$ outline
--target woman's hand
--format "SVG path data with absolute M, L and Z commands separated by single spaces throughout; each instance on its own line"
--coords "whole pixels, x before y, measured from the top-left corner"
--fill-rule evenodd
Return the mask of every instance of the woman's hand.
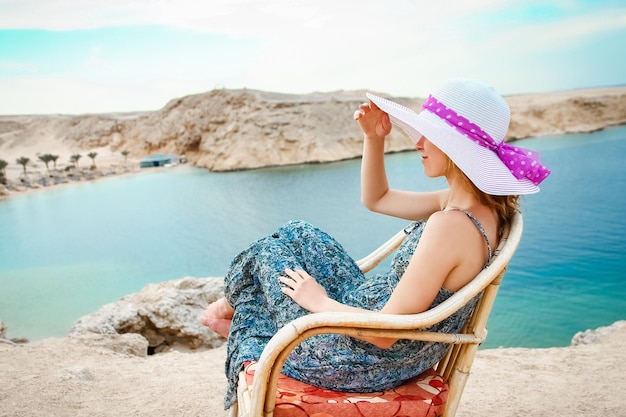
M 387 113 L 384 112 L 371 101 L 368 103 L 364 103 L 359 106 L 359 110 L 355 111 L 354 115 L 354 119 L 358 122 L 366 137 L 377 139 L 383 139 L 390 133 L 392 126 L 391 122 Z
M 287 268 L 285 271 L 286 276 L 281 276 L 279 279 L 281 283 L 285 285 L 281 290 L 303 308 L 313 313 L 329 311 L 360 313 L 373 313 L 371 311 L 342 304 L 328 297 L 326 290 L 312 277 L 305 270 L 292 270 Z M 383 349 L 386 349 L 393 345 L 397 339 L 393 339 L 381 337 L 370 337 L 364 336 L 358 338 L 373 344 Z
M 288 268 L 284 271 L 287 276 L 281 276 L 279 279 L 281 283 L 285 285 L 282 289 L 282 292 L 294 300 L 298 304 L 305 309 L 313 313 L 325 311 L 324 306 L 329 299 L 325 289 L 319 283 L 304 270 L 292 270 Z

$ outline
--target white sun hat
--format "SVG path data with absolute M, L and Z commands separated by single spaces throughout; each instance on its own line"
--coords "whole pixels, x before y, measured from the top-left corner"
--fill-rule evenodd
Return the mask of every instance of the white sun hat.
M 504 142 L 510 119 L 510 110 L 505 100 L 489 85 L 481 81 L 465 79 L 454 79 L 444 83 L 428 97 L 419 114 L 404 106 L 384 98 L 368 93 L 367 97 L 382 110 L 388 114 L 392 122 L 400 127 L 416 142 L 423 136 L 445 153 L 481 191 L 493 195 L 512 195 L 531 194 L 539 191 L 538 184 L 549 175 L 550 171 L 539 163 L 539 156 L 537 152 L 513 146 Z

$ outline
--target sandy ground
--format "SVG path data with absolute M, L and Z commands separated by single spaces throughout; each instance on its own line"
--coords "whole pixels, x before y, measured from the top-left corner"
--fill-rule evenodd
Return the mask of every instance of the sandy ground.
M 21 148 L 4 150 L 3 158 L 11 162 L 6 168 L 6 177 L 10 185 L 6 195 L 0 192 L 0 198 L 5 198 L 65 187 L 89 181 L 96 181 L 123 175 L 131 175 L 151 171 L 139 169 L 139 160 L 135 158 L 124 158 L 121 154 L 112 152 L 105 148 L 95 150 L 97 155 L 94 161 L 89 158 L 84 150 L 66 149 L 61 145 L 62 150 L 58 149 L 53 153 L 59 156 L 55 170 L 52 162 L 49 163 L 49 172 L 46 168 L 45 164 L 29 153 Z M 20 180 L 24 177 L 24 171 L 21 165 L 14 163 L 16 159 L 29 154 L 30 161 L 27 167 L 27 176 L 30 186 L 21 186 Z M 77 174 L 71 178 L 64 168 L 71 165 L 70 156 L 77 153 L 83 156 L 78 162 L 78 169 L 71 172 Z M 49 179 L 49 185 L 45 186 L 40 183 L 41 178 L 47 176 L 48 172 L 60 177 L 64 178 L 64 183 L 54 184 L 54 179 Z M 47 146 L 51 147 L 55 145 L 47 141 L 43 141 Z M 92 169 L 92 163 L 95 162 L 96 168 Z
M 27 169 L 28 175 L 33 177 L 47 173 L 45 163 L 39 160 L 37 156 L 47 153 L 58 155 L 57 165 L 57 169 L 61 171 L 66 167 L 72 165 L 69 158 L 74 154 L 82 155 L 78 162 L 79 168 L 89 168 L 94 161 L 98 169 L 103 169 L 117 165 L 136 165 L 138 160 L 128 158 L 125 162 L 125 159 L 121 153 L 111 151 L 106 147 L 93 149 L 88 151 L 74 147 L 69 147 L 67 144 L 49 137 L 43 137 L 35 143 L 17 147 L 11 147 L 7 146 L 2 149 L 2 158 L 10 163 L 6 169 L 7 179 L 15 180 L 23 175 L 23 166 L 16 163 L 16 159 L 22 157 L 26 157 L 30 159 Z M 92 151 L 98 153 L 93 161 L 86 155 Z M 49 169 L 53 171 L 53 163 L 49 162 Z
M 60 337 L 23 345 L 0 344 L 0 416 L 147 416 L 227 416 L 221 405 L 225 387 L 223 371 L 226 347 L 193 353 L 171 352 L 145 357 L 125 355 L 98 348 L 86 346 L 70 339 Z M 509 348 L 479 351 L 457 417 L 557 416 L 562 417 L 599 417 L 626 416 L 626 364 L 626 322 L 622 321 L 612 326 L 610 331 L 594 343 L 560 348 L 536 349 Z

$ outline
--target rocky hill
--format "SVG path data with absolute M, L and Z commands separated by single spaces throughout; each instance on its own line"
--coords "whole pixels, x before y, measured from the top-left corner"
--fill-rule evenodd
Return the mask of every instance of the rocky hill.
M 214 171 L 227 171 L 288 164 L 324 162 L 360 157 L 362 143 L 360 130 L 352 118 L 353 112 L 365 98 L 365 91 L 342 91 L 301 95 L 282 94 L 250 90 L 216 90 L 172 100 L 161 110 L 146 113 L 124 114 L 26 116 L 0 116 L 0 158 L 13 163 L 15 157 L 25 155 L 34 160 L 37 153 L 67 154 L 98 149 L 118 154 L 128 150 L 130 159 L 137 159 L 153 153 L 172 153 L 185 156 L 190 163 Z M 513 110 L 508 140 L 512 139 L 576 132 L 586 132 L 626 123 L 626 87 L 610 88 L 505 97 Z M 412 145 L 397 128 L 389 137 L 387 151 L 411 150 Z M 424 98 L 393 98 L 411 108 L 418 110 Z

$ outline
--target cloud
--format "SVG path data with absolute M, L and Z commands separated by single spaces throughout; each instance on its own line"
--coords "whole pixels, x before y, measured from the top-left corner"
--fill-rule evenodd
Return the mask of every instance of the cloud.
M 477 0 L 470 2 L 462 0 L 450 0 L 444 9 L 435 3 L 404 0 L 392 0 L 384 3 L 350 0 L 341 1 L 331 0 L 300 1 L 284 0 L 225 0 L 221 1 L 191 0 L 109 0 L 105 2 L 94 2 L 90 0 L 3 0 L 0 27 L 10 29 L 34 28 L 56 30 L 66 30 L 133 25 L 159 24 L 236 34 L 257 34 L 264 35 L 282 33 L 285 29 L 320 28 L 333 16 L 340 16 L 344 21 L 346 30 L 362 29 L 362 33 L 376 31 L 376 20 L 384 21 L 388 16 L 398 21 L 398 25 L 418 25 L 447 16 L 468 16 L 486 13 L 495 8 L 501 7 L 498 0 Z
M 136 82 L 129 84 L 111 84 L 91 82 L 82 80 L 61 78 L 44 78 L 21 77 L 12 79 L 0 79 L 0 90 L 4 97 L 11 97 L 11 100 L 0 100 L 0 114 L 6 115 L 25 114 L 47 114 L 51 113 L 68 114 L 123 112 L 156 110 L 165 106 L 167 102 L 176 97 L 203 92 L 210 89 L 199 87 L 198 81 L 190 80 L 158 79 L 142 83 Z
M 38 69 L 36 65 L 26 63 L 19 61 L 0 61 L 0 73 L 9 74 L 28 74 L 33 75 L 37 73 Z
M 22 77 L 14 84 L 30 91 L 42 91 L 44 80 L 52 85 L 45 91 L 78 104 L 78 91 L 92 89 L 99 109 L 123 109 L 105 96 L 106 90 L 113 91 L 128 110 L 161 107 L 167 99 L 222 86 L 226 88 L 251 88 L 272 91 L 302 93 L 343 89 L 369 89 L 394 95 L 423 96 L 439 82 L 449 77 L 464 76 L 487 79 L 505 94 L 550 89 L 576 88 L 624 82 L 625 59 L 613 53 L 611 62 L 614 74 L 596 70 L 606 55 L 602 55 L 603 37 L 624 38 L 626 29 L 626 5 L 613 1 L 566 0 L 549 2 L 514 0 L 448 0 L 443 8 L 441 3 L 409 0 L 372 1 L 362 0 L 326 0 L 304 1 L 282 0 L 110 0 L 104 3 L 85 0 L 1 0 L 0 28 L 32 28 L 52 30 L 75 35 L 77 29 L 105 28 L 100 35 L 110 35 L 116 27 L 116 41 L 80 50 L 81 65 L 58 65 L 66 72 L 56 72 L 54 78 L 38 72 L 44 78 L 37 80 L 30 76 L 39 68 L 7 58 L 0 66 L 1 73 Z M 586 73 L 572 67 L 574 57 L 583 62 L 589 56 Z M 161 90 L 152 91 L 147 83 L 162 83 Z M 165 42 L 144 42 L 140 39 L 157 39 Z
M 281 0 L 233 0 L 223 1 L 183 0 L 178 1 L 168 0 L 109 0 L 105 2 L 95 2 L 88 0 L 3 0 L 0 18 L 0 27 L 5 28 L 20 29 L 31 28 L 57 30 L 68 30 L 118 26 L 128 26 L 157 24 L 208 30 L 216 29 L 222 32 L 233 33 L 251 33 L 262 27 L 275 27 L 276 21 L 288 18 L 297 18 L 307 7 L 292 7 L 292 2 Z M 263 21 L 263 17 L 270 17 L 271 21 Z

